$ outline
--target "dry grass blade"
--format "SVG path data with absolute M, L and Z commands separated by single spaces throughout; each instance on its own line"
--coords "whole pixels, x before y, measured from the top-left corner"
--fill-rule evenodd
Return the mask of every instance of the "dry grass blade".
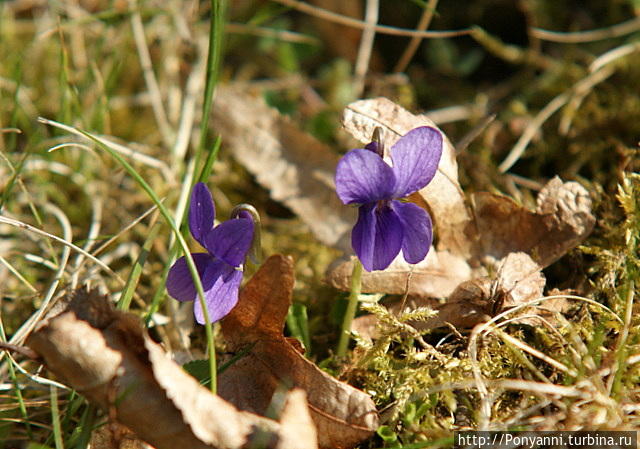
M 597 72 L 603 67 L 623 57 L 631 54 L 635 52 L 640 51 L 640 42 L 633 42 L 613 49 L 601 55 L 597 58 L 590 64 L 589 69 L 592 72 Z
M 116 152 L 132 159 L 147 166 L 158 169 L 169 183 L 173 182 L 175 178 L 173 171 L 165 162 L 134 150 L 105 138 L 90 133 L 86 133 L 92 138 Z M 86 139 L 90 140 L 75 128 L 58 122 L 41 117 L 39 117 L 38 122 L 50 125 Z
M 151 59 L 145 38 L 144 29 L 136 0 L 128 0 L 132 11 L 131 18 L 131 23 L 135 42 L 143 72 L 144 78 L 148 88 L 153 111 L 157 122 L 158 128 L 162 136 L 165 147 L 171 148 L 174 138 L 174 133 L 171 127 L 164 108 L 161 92 L 154 72 Z
M 503 162 L 498 167 L 500 172 L 504 173 L 510 169 L 520 158 L 523 154 L 527 146 L 544 123 L 550 117 L 570 100 L 573 95 L 583 95 L 588 92 L 595 86 L 609 77 L 614 73 L 614 69 L 603 69 L 592 73 L 577 83 L 572 90 L 563 93 L 557 96 L 546 105 L 535 117 L 528 125 L 515 145 Z

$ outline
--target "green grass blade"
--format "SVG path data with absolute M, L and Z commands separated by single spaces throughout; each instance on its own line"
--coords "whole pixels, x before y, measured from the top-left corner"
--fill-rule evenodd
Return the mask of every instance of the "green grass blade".
M 212 22 L 210 27 L 205 86 L 201 125 L 200 139 L 198 149 L 203 149 L 206 145 L 207 132 L 209 121 L 209 117 L 216 84 L 217 84 L 219 71 L 222 59 L 226 6 L 226 0 L 211 0 Z
M 311 343 L 309 333 L 307 307 L 303 304 L 297 303 L 293 303 L 289 309 L 286 320 L 288 328 L 292 336 L 296 338 L 302 342 L 307 352 L 309 352 Z
M 196 179 L 196 182 L 206 182 L 210 175 L 215 161 L 220 148 L 221 142 L 220 135 L 216 139 L 212 148 L 208 153 L 204 164 L 202 169 Z
M 128 310 L 137 285 L 141 276 L 143 267 L 147 259 L 148 255 L 161 227 L 161 223 L 157 222 L 153 224 L 153 225 L 133 266 L 117 305 L 118 308 L 122 310 Z M 156 218 L 154 214 L 153 221 Z
M 58 403 L 58 394 L 56 386 L 50 386 L 50 398 L 51 410 L 52 422 L 54 437 L 55 445 L 56 449 L 64 449 L 60 419 Z
M 171 228 L 185 256 L 186 261 L 193 279 L 205 319 L 205 327 L 207 338 L 209 345 L 209 350 L 212 379 L 216 380 L 216 371 L 215 348 L 213 337 L 213 331 L 204 296 L 204 292 L 200 278 L 186 241 L 183 236 L 168 210 L 150 186 L 134 168 L 117 152 L 105 144 L 95 136 L 89 133 L 74 127 L 70 127 L 50 120 L 44 120 L 44 122 L 60 127 L 63 126 L 74 130 L 93 142 L 101 149 L 110 154 L 127 172 L 147 194 L 152 201 L 158 208 L 161 214 L 167 223 Z M 216 388 L 216 382 L 211 382 L 211 389 L 215 394 Z

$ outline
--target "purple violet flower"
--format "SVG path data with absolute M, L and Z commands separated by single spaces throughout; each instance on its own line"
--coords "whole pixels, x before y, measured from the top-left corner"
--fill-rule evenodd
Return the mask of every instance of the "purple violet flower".
M 432 222 L 427 212 L 415 204 L 398 200 L 425 187 L 435 176 L 442 152 L 442 134 L 434 128 L 425 126 L 413 129 L 398 140 L 391 148 L 392 167 L 383 160 L 378 142 L 369 143 L 364 149 L 352 149 L 338 162 L 335 180 L 337 194 L 344 204 L 359 204 L 359 216 L 352 232 L 352 247 L 367 271 L 382 270 L 388 267 L 401 250 L 407 263 L 418 263 L 426 257 L 432 242 Z
M 231 219 L 214 227 L 215 209 L 211 194 L 204 183 L 197 183 L 193 189 L 189 212 L 189 228 L 192 235 L 207 251 L 206 253 L 191 253 L 201 280 L 205 295 L 205 300 L 211 322 L 216 322 L 229 313 L 238 302 L 238 292 L 242 278 L 242 265 L 251 246 L 254 233 L 254 224 L 250 214 L 245 211 L 241 211 L 238 218 Z M 194 301 L 194 312 L 196 320 L 200 324 L 204 324 L 205 320 L 195 286 L 184 255 L 174 263 L 169 272 L 166 285 L 169 295 L 179 301 Z

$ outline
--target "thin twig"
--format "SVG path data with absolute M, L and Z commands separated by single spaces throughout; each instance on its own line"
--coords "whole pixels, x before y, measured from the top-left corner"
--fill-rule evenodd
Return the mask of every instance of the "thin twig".
M 565 373 L 572 377 L 576 377 L 578 373 L 575 370 L 568 367 L 566 365 L 539 351 L 534 348 L 502 331 L 499 331 L 499 336 L 509 343 L 525 352 L 526 352 Z
M 617 47 L 601 55 L 597 58 L 590 64 L 589 69 L 592 73 L 598 70 L 602 67 L 618 59 L 640 50 L 640 42 L 634 42 L 628 44 Z
M 38 360 L 39 356 L 36 352 L 29 348 L 24 346 L 7 343 L 0 341 L 0 350 L 3 350 L 19 354 L 25 357 L 34 360 Z
M 630 20 L 608 27 L 588 31 L 574 32 L 559 32 L 541 29 L 542 28 L 531 28 L 530 35 L 542 40 L 561 43 L 581 43 L 590 42 L 623 36 L 640 30 L 640 16 Z
M 280 3 L 300 11 L 319 18 L 344 25 L 359 29 L 363 29 L 367 28 L 367 23 L 363 21 L 339 14 L 333 12 L 322 8 L 319 8 L 298 0 L 274 0 Z M 471 29 L 434 31 L 419 31 L 383 25 L 378 25 L 374 27 L 375 33 L 402 36 L 417 36 L 425 38 L 434 38 L 455 37 L 467 35 L 471 33 Z
M 418 36 L 413 36 L 397 63 L 393 71 L 397 73 L 400 72 L 404 72 L 409 63 L 413 57 L 421 42 L 424 37 Z M 417 27 L 416 26 L 416 31 L 423 31 L 428 28 L 434 15 L 437 6 L 438 0 L 429 0 L 429 3 L 425 6 L 421 17 Z
M 375 26 L 377 23 L 379 15 L 379 0 L 367 0 L 365 15 L 365 20 L 367 27 L 363 30 L 359 46 L 355 67 L 355 74 L 353 86 L 354 95 L 357 99 L 361 96 L 364 89 L 366 73 L 367 73 L 372 52 L 375 36 Z

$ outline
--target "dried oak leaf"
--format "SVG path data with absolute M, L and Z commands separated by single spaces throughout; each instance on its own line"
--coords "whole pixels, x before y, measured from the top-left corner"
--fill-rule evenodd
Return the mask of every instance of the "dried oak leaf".
M 595 219 L 591 212 L 591 199 L 586 189 L 576 182 L 562 182 L 559 177 L 553 177 L 538 194 L 536 211 L 531 211 L 517 204 L 510 197 L 483 192 L 473 194 L 472 200 L 477 231 L 478 252 L 481 257 L 490 257 L 495 260 L 500 259 L 513 252 L 524 252 L 530 255 L 542 268 L 547 267 L 586 238 L 593 228 Z
M 131 430 L 124 426 L 115 422 L 111 422 L 99 427 L 92 432 L 89 444 L 87 449 L 155 449 L 151 445 L 139 439 Z
M 277 422 L 248 412 L 241 411 L 218 396 L 212 394 L 170 359 L 161 348 L 146 335 L 135 316 L 114 310 L 107 297 L 94 290 L 77 289 L 66 310 L 59 314 L 45 319 L 27 339 L 27 344 L 43 358 L 47 367 L 71 387 L 83 394 L 88 399 L 106 409 L 120 423 L 132 430 L 141 439 L 160 449 L 182 447 L 193 449 L 204 448 L 236 449 L 247 447 L 256 441 L 267 442 L 268 447 L 283 449 L 316 448 L 313 425 L 306 411 L 303 393 L 291 394 L 283 415 L 288 421 Z M 295 410 L 298 420 L 291 420 L 291 409 Z M 294 433 L 301 437 L 297 440 L 291 437 Z
M 270 190 L 272 199 L 282 202 L 300 217 L 309 227 L 312 233 L 323 243 L 350 252 L 350 230 L 356 219 L 356 209 L 346 207 L 340 202 L 335 192 L 334 175 L 338 157 L 330 148 L 300 129 L 287 118 L 266 104 L 262 97 L 222 85 L 217 91 L 213 111 L 213 117 L 217 126 L 224 130 L 225 142 L 232 155 L 253 174 L 261 185 Z
M 274 255 L 267 260 L 241 291 L 238 304 L 222 322 L 222 331 L 230 350 L 244 355 L 224 371 L 219 378 L 219 394 L 241 409 L 263 414 L 268 408 L 277 389 L 300 388 L 306 392 L 311 416 L 318 430 L 318 445 L 323 448 L 349 448 L 370 437 L 378 426 L 379 419 L 374 403 L 367 394 L 330 376 L 304 357 L 283 333 L 284 322 L 291 302 L 294 283 L 293 264 L 289 257 Z
M 461 283 L 447 299 L 445 303 L 434 308 L 439 314 L 426 321 L 410 323 L 415 327 L 422 330 L 440 327 L 449 324 L 459 329 L 470 329 L 479 323 L 484 322 L 506 309 L 526 303 L 542 296 L 545 284 L 545 279 L 538 264 L 528 255 L 524 253 L 510 253 L 497 264 L 497 272 L 496 277 L 480 277 Z M 537 314 L 536 309 L 525 311 L 529 314 Z
M 362 293 L 372 293 L 403 294 L 407 291 L 409 295 L 420 297 L 441 297 L 449 295 L 460 283 L 469 279 L 472 274 L 472 270 L 464 258 L 452 254 L 447 251 L 437 251 L 431 248 L 425 260 L 413 265 L 406 262 L 400 254 L 385 271 L 362 272 Z M 326 279 L 333 287 L 343 290 L 349 290 L 353 264 L 356 259 L 352 257 L 347 262 L 341 262 L 329 271 Z

